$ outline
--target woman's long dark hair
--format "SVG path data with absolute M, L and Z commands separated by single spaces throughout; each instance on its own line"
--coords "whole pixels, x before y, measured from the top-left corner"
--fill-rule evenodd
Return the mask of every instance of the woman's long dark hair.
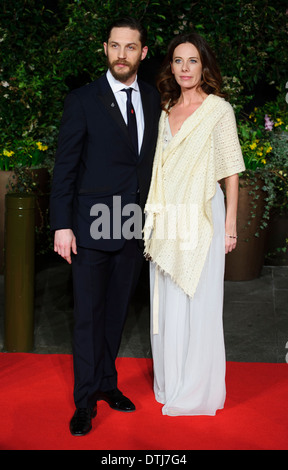
M 167 53 L 165 58 L 157 80 L 157 86 L 161 96 L 161 107 L 168 112 L 172 106 L 176 103 L 180 95 L 181 91 L 180 87 L 176 81 L 171 70 L 171 64 L 173 61 L 173 54 L 176 47 L 181 44 L 186 43 L 191 43 L 197 48 L 200 58 L 202 66 L 202 81 L 200 85 L 203 91 L 207 94 L 214 94 L 223 97 L 223 93 L 221 93 L 222 77 L 214 54 L 207 42 L 198 33 L 191 33 L 189 34 L 182 34 L 175 37 L 170 43 L 168 47 Z

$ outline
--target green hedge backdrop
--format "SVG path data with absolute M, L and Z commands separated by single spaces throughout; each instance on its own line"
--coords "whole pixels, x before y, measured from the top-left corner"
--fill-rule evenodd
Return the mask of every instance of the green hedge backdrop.
M 210 1 L 206 0 L 190 2 L 182 0 L 166 1 L 130 1 L 122 2 L 115 0 L 104 2 L 96 0 L 25 0 L 1 0 L 0 51 L 0 95 L 1 117 L 0 144 L 2 148 L 10 141 L 28 136 L 37 140 L 44 140 L 53 154 L 65 95 L 69 90 L 97 78 L 106 68 L 103 46 L 107 25 L 113 18 L 130 15 L 141 19 L 149 30 L 149 58 L 142 67 L 140 74 L 149 81 L 153 81 L 169 41 L 178 32 L 195 30 L 206 38 L 216 53 L 222 72 L 226 89 L 230 92 L 230 99 L 238 114 L 249 105 L 262 104 L 267 100 L 280 98 L 284 103 L 286 84 L 288 80 L 287 0 L 257 0 L 253 1 L 241 0 Z

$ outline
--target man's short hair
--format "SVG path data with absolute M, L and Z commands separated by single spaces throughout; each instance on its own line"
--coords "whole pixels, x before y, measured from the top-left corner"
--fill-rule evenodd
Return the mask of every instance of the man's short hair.
M 107 40 L 109 40 L 112 28 L 130 28 L 130 29 L 139 31 L 140 36 L 140 40 L 143 48 L 146 44 L 147 38 L 147 32 L 146 28 L 142 25 L 140 21 L 131 17 L 127 17 L 119 19 L 113 21 L 110 25 L 108 29 L 106 34 Z

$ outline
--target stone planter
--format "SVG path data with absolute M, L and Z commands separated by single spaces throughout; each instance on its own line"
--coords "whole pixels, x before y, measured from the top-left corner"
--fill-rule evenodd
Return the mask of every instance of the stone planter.
M 38 231 L 39 237 L 44 230 L 47 224 L 48 217 L 47 217 L 49 205 L 50 181 L 50 175 L 48 169 L 42 167 L 40 168 L 33 168 L 25 169 L 29 182 L 29 187 L 35 184 L 35 188 L 33 191 L 36 196 L 35 215 L 35 226 Z M 0 171 L 0 273 L 3 273 L 4 267 L 4 246 L 5 214 L 5 196 L 8 190 L 11 189 L 11 183 L 17 181 L 13 171 Z M 26 187 L 20 190 L 26 192 Z
M 253 205 L 253 198 L 250 194 L 254 187 L 248 182 L 242 183 L 240 179 L 237 227 L 238 238 L 236 250 L 226 255 L 225 274 L 225 280 L 234 281 L 245 281 L 254 279 L 260 276 L 264 264 L 267 235 L 267 229 L 263 230 L 259 229 L 265 206 L 264 193 L 261 189 L 256 190 L 257 200 L 257 209 L 254 210 L 253 216 L 251 219 L 251 212 Z M 258 231 L 259 237 L 255 236 Z

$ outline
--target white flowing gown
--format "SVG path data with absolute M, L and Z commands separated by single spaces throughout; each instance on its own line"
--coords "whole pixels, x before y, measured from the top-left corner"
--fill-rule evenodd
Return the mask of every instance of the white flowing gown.
M 213 237 L 196 292 L 193 298 L 188 297 L 172 280 L 170 276 L 158 270 L 159 314 L 159 334 L 153 334 L 153 296 L 155 277 L 155 264 L 150 262 L 151 320 L 151 343 L 153 359 L 154 377 L 154 391 L 156 400 L 164 405 L 162 409 L 162 414 L 171 416 L 188 415 L 215 415 L 216 411 L 224 407 L 226 392 L 225 379 L 226 363 L 223 328 L 223 305 L 225 250 L 225 213 L 224 196 L 218 183 L 216 193 L 212 200 L 213 224 Z M 166 133 L 166 139 L 172 138 L 169 127 Z

